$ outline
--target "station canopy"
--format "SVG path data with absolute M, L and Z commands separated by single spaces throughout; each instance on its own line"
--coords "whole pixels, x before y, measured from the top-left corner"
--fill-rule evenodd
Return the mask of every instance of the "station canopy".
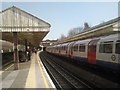
M 0 19 L 1 17 L 0 26 L 0 30 L 2 33 L 2 40 L 4 40 L 8 41 L 13 42 L 13 32 L 17 32 L 18 38 L 18 44 L 22 44 L 23 45 L 25 44 L 25 40 L 26 40 L 32 45 L 38 47 L 40 42 L 47 34 L 50 30 L 50 24 L 30 14 L 25 11 L 22 10 L 14 6 L 9 8 L 8 8 L 0 12 Z

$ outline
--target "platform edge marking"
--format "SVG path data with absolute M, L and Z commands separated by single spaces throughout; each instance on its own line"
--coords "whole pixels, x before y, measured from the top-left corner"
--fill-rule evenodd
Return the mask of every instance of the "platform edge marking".
M 4 69 L 5 71 L 12 67 L 14 64 L 13 64 L 8 67 Z
M 36 79 L 35 75 L 36 77 L 35 72 L 35 59 L 34 61 L 32 60 L 36 58 L 32 58 L 31 66 L 30 67 L 27 79 L 25 86 L 25 88 L 36 88 L 36 80 L 35 77 Z M 31 68 L 32 67 L 34 68 Z
M 46 88 L 49 88 L 49 86 L 46 79 L 43 71 L 39 61 L 38 62 L 38 57 L 39 57 L 37 53 L 37 60 L 40 70 L 41 73 L 43 78 L 44 82 Z
M 42 63 L 42 62 L 39 63 L 42 65 L 42 66 L 45 73 L 48 78 L 48 80 L 49 80 L 52 87 L 52 88 L 56 88 L 53 82 L 47 72 L 43 64 Z M 40 53 L 41 52 L 38 52 L 38 56 Z M 41 61 L 40 59 L 40 57 L 37 58 Z
M 4 71 L 0 71 L 0 76 L 3 72 Z

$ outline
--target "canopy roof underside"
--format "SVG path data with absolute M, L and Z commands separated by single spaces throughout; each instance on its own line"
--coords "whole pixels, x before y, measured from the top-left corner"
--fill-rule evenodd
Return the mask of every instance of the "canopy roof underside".
M 25 44 L 26 39 L 27 41 L 28 42 L 34 46 L 38 47 L 40 42 L 41 42 L 44 37 L 44 35 L 45 37 L 47 33 L 45 32 L 36 32 L 32 33 L 31 31 L 31 33 L 23 32 L 19 32 L 18 35 L 18 44 L 26 45 Z M 8 41 L 13 42 L 13 33 L 11 32 L 12 33 L 8 32 L 4 32 L 6 33 L 2 33 L 2 40 L 4 40 Z M 26 35 L 26 33 L 27 33 L 27 34 Z

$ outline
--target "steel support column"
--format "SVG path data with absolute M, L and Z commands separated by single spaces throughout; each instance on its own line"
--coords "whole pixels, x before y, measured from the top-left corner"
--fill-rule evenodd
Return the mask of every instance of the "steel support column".
M 25 40 L 25 51 L 27 54 L 27 40 Z
M 17 32 L 13 32 L 13 37 L 14 49 L 14 69 L 17 70 L 19 69 L 19 57 L 17 45 L 18 43 Z
M 26 56 L 25 54 L 26 58 L 26 61 L 28 61 L 27 50 L 27 40 L 25 40 L 25 52 Z

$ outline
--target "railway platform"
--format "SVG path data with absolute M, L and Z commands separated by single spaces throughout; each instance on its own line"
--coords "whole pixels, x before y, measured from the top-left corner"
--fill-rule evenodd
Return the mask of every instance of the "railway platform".
M 0 77 L 2 77 L 2 81 L 1 79 L 2 82 L 0 82 L 0 85 L 2 85 L 2 88 L 55 88 L 55 87 L 52 81 L 46 71 L 39 57 L 39 51 L 37 54 L 33 53 L 31 57 L 31 60 L 27 62 L 20 63 L 20 67 L 19 70 L 14 70 L 14 66 L 13 64 L 6 68 L 2 71 L 0 73 Z

